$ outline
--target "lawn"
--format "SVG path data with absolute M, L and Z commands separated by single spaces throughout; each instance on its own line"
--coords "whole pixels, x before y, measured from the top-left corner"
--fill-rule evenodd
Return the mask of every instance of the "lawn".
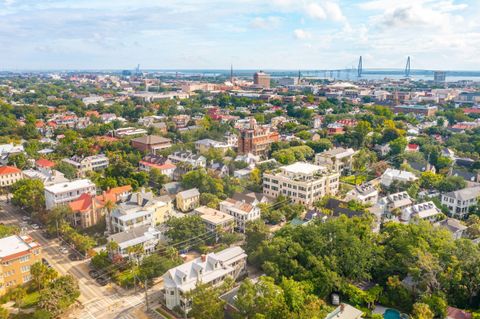
M 40 298 L 40 292 L 38 291 L 34 291 L 34 292 L 27 294 L 23 299 L 21 308 L 25 309 L 35 307 L 38 302 Z
M 347 184 L 354 185 L 359 185 L 363 183 L 367 180 L 367 176 L 365 175 L 360 175 L 356 176 L 356 184 L 355 181 L 355 175 L 351 175 L 347 176 L 343 176 L 339 179 L 343 182 Z

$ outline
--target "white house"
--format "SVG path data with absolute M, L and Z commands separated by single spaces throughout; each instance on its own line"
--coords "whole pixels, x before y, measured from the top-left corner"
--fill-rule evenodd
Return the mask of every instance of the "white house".
M 480 196 L 480 185 L 475 187 L 470 187 L 455 191 L 444 194 L 441 197 L 441 203 L 449 208 L 449 216 L 461 219 L 465 218 L 468 214 L 470 207 L 476 205 Z
M 407 183 L 412 182 L 418 179 L 414 174 L 407 171 L 398 170 L 396 169 L 389 168 L 382 174 L 381 179 L 381 184 L 387 187 L 389 187 L 394 181 L 398 181 L 403 183 Z
M 46 186 L 44 190 L 45 198 L 46 209 L 49 210 L 56 206 L 61 205 L 67 204 L 79 198 L 82 194 L 87 193 L 91 195 L 96 195 L 96 188 L 95 184 L 88 179 L 79 179 L 73 181 L 55 184 L 54 185 Z
M 178 306 L 186 313 L 191 309 L 191 302 L 186 296 L 187 293 L 194 289 L 199 282 L 216 286 L 221 285 L 226 277 L 237 278 L 246 271 L 246 262 L 247 256 L 241 247 L 236 246 L 228 248 L 217 253 L 211 253 L 207 254 L 169 270 L 163 275 L 164 287 L 164 292 L 163 297 L 166 304 L 167 308 L 172 309 Z
M 232 197 L 220 202 L 220 211 L 228 214 L 234 217 L 235 221 L 236 227 L 240 232 L 245 232 L 246 224 L 249 221 L 259 219 L 261 215 L 260 208 L 257 207 L 244 201 L 235 200 Z
M 443 215 L 440 209 L 436 207 L 436 205 L 432 201 L 426 202 L 417 204 L 407 207 L 403 208 L 401 212 L 400 220 L 404 222 L 409 222 L 413 219 L 417 219 L 426 220 L 433 223 L 439 219 Z
M 358 185 L 347 193 L 346 196 L 346 200 L 355 200 L 360 202 L 364 204 L 373 204 L 377 203 L 379 194 L 377 189 L 372 185 L 367 183 L 360 185 Z
M 155 228 L 149 225 L 145 225 L 137 227 L 124 231 L 109 236 L 107 240 L 116 242 L 118 244 L 118 248 L 115 253 L 120 255 L 123 257 L 128 257 L 128 248 L 139 245 L 143 247 L 143 254 L 149 254 L 153 252 L 160 239 L 161 232 Z

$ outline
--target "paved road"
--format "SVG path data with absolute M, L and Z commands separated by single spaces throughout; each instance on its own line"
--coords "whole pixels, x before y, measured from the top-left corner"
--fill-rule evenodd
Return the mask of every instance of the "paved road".
M 109 319 L 113 318 L 124 319 L 137 318 L 136 313 L 145 305 L 144 292 L 140 291 L 136 293 L 124 290 L 112 284 L 103 287 L 97 284 L 88 274 L 89 269 L 87 260 L 79 261 L 73 261 L 69 260 L 67 255 L 60 252 L 60 240 L 56 239 L 46 239 L 40 230 L 33 230 L 29 225 L 27 233 L 42 245 L 43 255 L 56 270 L 63 275 L 68 273 L 76 277 L 79 282 L 81 294 L 79 300 L 82 304 L 82 308 L 70 315 L 70 318 L 87 319 Z M 4 201 L 0 201 L 0 222 L 7 224 L 20 224 L 22 216 L 17 209 Z M 149 290 L 150 300 L 154 300 L 158 292 L 164 285 L 160 284 L 153 287 Z

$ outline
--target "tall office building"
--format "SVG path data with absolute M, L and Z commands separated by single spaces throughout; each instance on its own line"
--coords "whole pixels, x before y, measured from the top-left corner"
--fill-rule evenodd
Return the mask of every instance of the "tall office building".
M 434 71 L 434 82 L 440 84 L 441 84 L 445 83 L 446 79 L 446 72 L 444 71 Z
M 258 72 L 257 71 L 254 75 L 254 84 L 259 87 L 264 88 L 270 88 L 270 75 L 262 71 Z

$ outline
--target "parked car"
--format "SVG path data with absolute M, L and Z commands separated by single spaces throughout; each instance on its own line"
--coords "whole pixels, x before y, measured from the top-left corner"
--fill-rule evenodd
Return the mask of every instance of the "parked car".
M 32 229 L 37 230 L 40 228 L 38 224 L 33 224 L 31 225 Z
M 100 286 L 104 286 L 108 284 L 109 279 L 106 277 L 101 276 L 97 278 L 96 277 L 96 281 Z
M 51 268 L 51 266 L 47 259 L 43 258 L 42 259 L 42 263 L 48 267 Z
M 68 248 L 62 247 L 61 246 L 60 251 L 62 254 L 68 254 L 69 252 Z
M 22 216 L 22 221 L 29 221 L 31 218 L 28 216 Z
M 99 276 L 99 272 L 97 270 L 93 270 L 93 269 L 89 271 L 89 275 L 93 278 L 97 278 Z

